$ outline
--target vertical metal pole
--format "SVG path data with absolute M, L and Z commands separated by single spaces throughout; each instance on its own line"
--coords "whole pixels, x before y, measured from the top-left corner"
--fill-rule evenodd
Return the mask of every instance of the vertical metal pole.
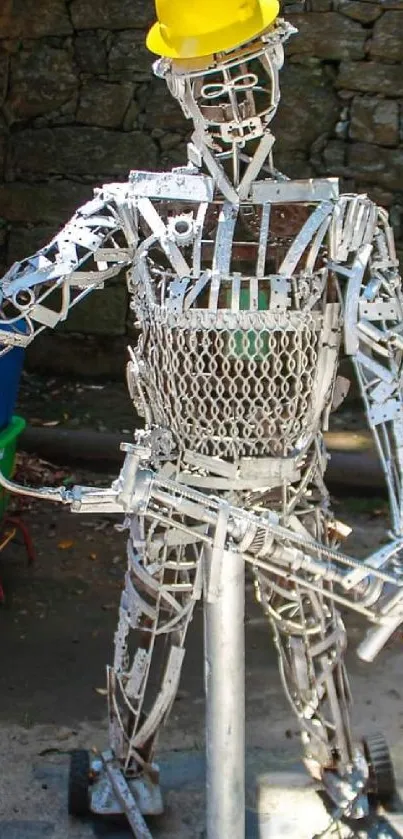
M 215 580 L 214 593 L 207 584 L 204 602 L 205 628 L 206 749 L 207 839 L 245 839 L 245 649 L 244 626 L 245 596 L 245 571 L 243 556 L 234 552 L 205 549 L 206 575 L 208 580 L 212 575 Z

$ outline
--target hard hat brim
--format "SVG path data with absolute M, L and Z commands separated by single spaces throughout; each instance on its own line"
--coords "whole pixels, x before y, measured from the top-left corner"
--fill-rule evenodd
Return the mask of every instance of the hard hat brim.
M 195 37 L 187 36 L 176 37 L 175 42 L 167 39 L 168 32 L 164 32 L 164 27 L 157 21 L 149 30 L 146 40 L 146 46 L 152 52 L 162 57 L 177 59 L 184 59 L 197 58 L 232 49 L 257 36 L 267 28 L 277 18 L 279 11 L 279 0 L 257 0 L 260 11 L 260 19 L 258 28 L 256 31 L 256 20 L 242 22 L 236 21 L 221 31 L 203 34 Z

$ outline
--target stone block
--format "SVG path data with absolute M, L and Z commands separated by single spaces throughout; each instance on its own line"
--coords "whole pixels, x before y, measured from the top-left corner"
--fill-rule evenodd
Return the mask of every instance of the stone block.
M 123 131 L 131 131 L 137 129 L 139 126 L 140 108 L 138 102 L 132 99 L 129 105 L 123 121 Z
M 356 193 L 367 193 L 370 198 L 378 205 L 384 208 L 387 208 L 391 206 L 394 200 L 395 196 L 393 192 L 374 186 L 368 184 L 364 184 L 356 183 Z
M 343 141 L 334 139 L 328 142 L 323 150 L 322 157 L 322 163 L 321 172 L 326 175 L 343 176 L 347 174 L 346 165 L 346 143 Z
M 16 227 L 11 230 L 8 238 L 7 259 L 8 265 L 12 265 L 15 261 L 20 261 L 33 254 L 48 243 L 53 237 L 57 231 L 53 227 L 45 226 L 39 226 L 37 227 Z
M 0 125 L 0 179 L 3 178 L 4 174 L 6 159 L 8 144 L 8 140 L 6 135 L 1 133 L 1 123 Z
M 71 98 L 58 108 L 47 113 L 34 118 L 30 124 L 32 127 L 41 128 L 49 126 L 58 126 L 74 124 L 78 101 L 78 88 Z
M 53 183 L 39 184 L 8 183 L 0 185 L 0 216 L 10 222 L 14 223 L 47 224 L 54 225 L 55 231 L 70 218 L 78 207 L 93 197 L 93 191 L 90 186 L 80 184 L 73 181 L 54 181 Z
M 288 152 L 295 149 L 308 150 L 319 135 L 332 131 L 339 115 L 339 104 L 331 83 L 323 69 L 319 66 L 309 67 L 291 64 L 285 66 L 281 76 L 282 98 L 279 110 L 273 122 L 273 132 L 277 140 L 276 146 Z
M 12 151 L 12 167 L 19 180 L 27 173 L 39 175 L 44 173 L 48 176 L 52 174 L 97 176 L 108 177 L 125 176 L 131 168 L 153 168 L 156 163 L 157 154 L 155 145 L 149 137 L 139 132 L 121 132 L 93 127 L 69 127 L 36 129 L 26 129 L 15 134 Z
M 274 156 L 274 164 L 279 171 L 291 178 L 309 178 L 314 176 L 314 171 L 305 153 L 296 151 L 292 154 L 285 152 L 278 151 Z
M 174 167 L 182 166 L 186 164 L 187 157 L 186 152 L 186 143 L 184 139 L 183 142 L 176 148 L 172 148 L 166 151 L 162 152 L 157 167 L 158 171 L 164 171 L 172 169 Z
M 349 145 L 348 150 L 348 167 L 352 174 L 359 180 L 363 182 L 372 183 L 391 190 L 403 190 L 403 155 L 401 149 L 390 149 L 378 147 L 375 154 L 373 146 L 367 143 L 357 142 Z
M 106 29 L 115 30 L 136 29 L 147 30 L 155 20 L 155 10 L 152 3 L 141 0 L 96 0 L 72 0 L 70 7 L 71 18 L 75 29 Z
M 69 312 L 68 320 L 58 326 L 58 332 L 63 333 L 75 332 L 90 335 L 120 336 L 125 334 L 128 308 L 128 293 L 123 276 L 120 283 L 106 284 L 104 288 L 93 292 Z
M 72 33 L 73 29 L 67 12 L 65 0 L 16 0 L 8 0 L 0 4 L 0 39 L 39 38 L 46 36 L 61 36 Z
M 107 52 L 105 38 L 102 38 L 102 33 L 96 32 L 78 32 L 74 42 L 74 48 L 76 64 L 82 72 L 96 75 L 107 74 Z
M 341 62 L 338 76 L 335 83 L 336 88 L 343 89 L 352 90 L 369 93 L 378 93 L 384 96 L 395 98 L 403 97 L 403 75 L 401 66 L 384 64 L 372 61 L 358 62 L 351 61 Z
M 395 203 L 390 209 L 389 216 L 391 224 L 394 230 L 395 236 L 397 240 L 401 240 L 403 237 L 403 205 Z
M 10 72 L 10 88 L 6 103 L 7 109 L 13 119 L 25 119 L 45 114 L 59 108 L 75 94 L 78 86 L 78 80 L 72 56 L 67 50 L 55 48 L 42 41 L 33 42 L 32 48 L 22 50 L 11 57 Z
M 385 12 L 379 20 L 375 24 L 369 47 L 369 53 L 372 58 L 395 62 L 403 62 L 403 11 L 395 10 Z
M 110 128 L 117 128 L 122 124 L 134 91 L 134 85 L 128 82 L 112 83 L 99 80 L 93 80 L 83 83 L 80 90 L 79 101 L 76 117 L 79 123 Z
M 311 0 L 310 6 L 313 12 L 326 12 L 332 10 L 332 0 Z
M 329 12 L 325 14 L 313 12 L 288 16 L 291 23 L 297 27 L 299 34 L 291 39 L 287 46 L 286 51 L 288 55 L 305 54 L 327 60 L 340 60 L 344 59 L 357 60 L 364 57 L 364 46 L 368 33 L 360 24 L 334 12 Z
M 3 257 L 3 251 L 6 244 L 7 238 L 7 228 L 5 223 L 4 220 L 0 219 L 0 247 L 2 255 Z
M 397 146 L 399 139 L 399 108 L 397 100 L 382 100 L 364 97 L 354 97 L 351 108 L 351 119 L 349 135 L 351 139 L 387 146 Z
M 160 128 L 165 132 L 179 131 L 182 135 L 188 132 L 191 128 L 191 122 L 186 119 L 177 100 L 172 97 L 167 90 L 165 82 L 161 80 L 157 79 L 149 86 L 149 93 L 141 98 L 139 104 L 144 106 L 144 127 L 149 130 Z
M 7 91 L 8 86 L 9 64 L 9 58 L 8 54 L 4 51 L 0 49 L 0 105 L 2 105 L 5 99 Z
M 335 7 L 340 13 L 360 22 L 360 23 L 367 24 L 375 21 L 382 13 L 382 7 L 372 2 L 367 2 L 367 0 L 338 0 Z
M 123 79 L 130 80 L 148 80 L 152 78 L 152 66 L 153 58 L 145 45 L 144 31 L 137 32 L 132 30 L 112 34 L 111 44 L 108 60 L 109 72 L 110 77 L 120 81 Z

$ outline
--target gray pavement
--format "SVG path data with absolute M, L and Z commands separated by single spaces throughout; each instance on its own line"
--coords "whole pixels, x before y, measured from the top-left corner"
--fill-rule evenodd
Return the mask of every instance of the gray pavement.
M 246 839 L 323 839 L 333 837 L 340 839 L 396 839 L 403 836 L 403 813 L 380 813 L 365 824 L 359 823 L 355 826 L 334 822 L 313 784 L 298 764 L 288 755 L 253 748 L 247 752 L 247 792 Z M 9 767 L 7 774 L 9 779 L 12 771 L 14 786 L 10 788 L 3 773 L 1 782 L 2 810 L 8 798 L 7 817 L 0 817 L 0 839 L 93 839 L 98 836 L 113 839 L 130 839 L 131 833 L 123 822 L 111 822 L 88 819 L 84 821 L 71 820 L 67 817 L 65 804 L 68 764 L 68 755 L 51 747 L 41 749 L 32 761 L 31 748 L 46 743 L 51 732 L 45 729 L 41 732 L 33 730 L 23 742 L 27 748 L 26 763 L 22 757 L 22 750 L 13 768 Z M 204 762 L 202 753 L 194 751 L 165 752 L 160 760 L 162 785 L 166 794 L 166 813 L 159 818 L 148 820 L 154 839 L 201 839 L 204 835 Z M 19 751 L 20 732 L 14 730 L 11 734 L 14 752 Z M 80 739 L 91 737 L 91 730 L 80 731 Z M 68 747 L 77 734 L 64 741 Z

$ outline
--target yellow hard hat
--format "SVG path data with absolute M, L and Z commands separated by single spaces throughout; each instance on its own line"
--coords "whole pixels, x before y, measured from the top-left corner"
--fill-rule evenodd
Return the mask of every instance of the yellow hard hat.
M 265 30 L 277 17 L 279 10 L 279 0 L 156 0 L 157 21 L 148 33 L 146 44 L 149 50 L 163 57 L 181 59 L 196 58 L 231 49 L 255 37 Z

